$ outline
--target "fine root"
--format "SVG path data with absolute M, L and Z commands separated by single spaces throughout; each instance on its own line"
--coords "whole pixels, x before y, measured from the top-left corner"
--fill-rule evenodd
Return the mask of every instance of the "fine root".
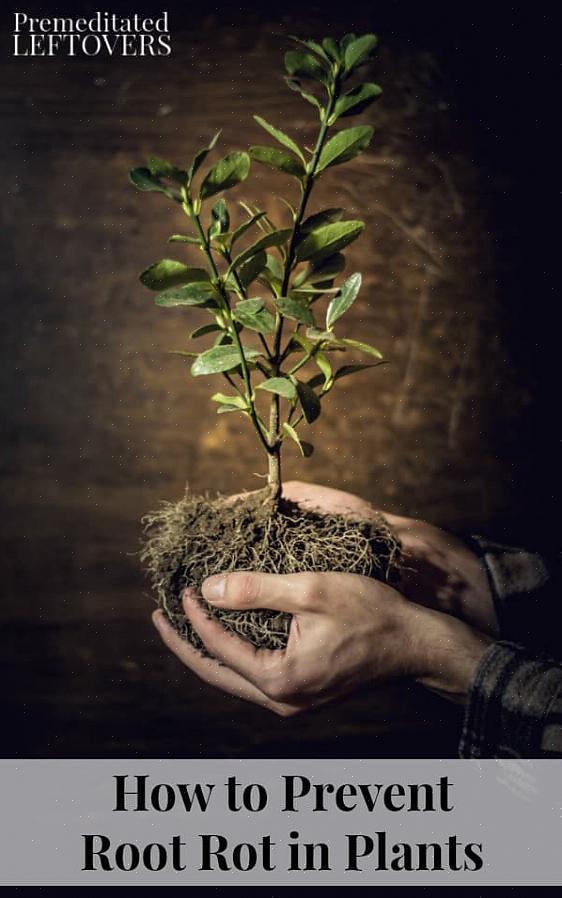
M 287 644 L 291 614 L 262 609 L 241 612 L 212 608 L 201 595 L 201 584 L 206 577 L 216 573 L 246 570 L 284 574 L 308 571 L 319 572 L 333 571 L 359 574 L 392 583 L 396 582 L 399 570 L 400 546 L 383 517 L 378 515 L 367 522 L 350 516 L 326 514 L 301 507 L 284 499 L 276 509 L 268 503 L 261 492 L 247 494 L 233 501 L 221 497 L 213 498 L 188 493 L 178 503 L 163 503 L 161 507 L 143 518 L 145 537 L 140 558 L 147 570 L 158 603 L 176 630 L 206 655 L 205 648 L 183 612 L 182 594 L 186 587 L 192 588 L 210 615 L 219 619 L 224 626 L 261 648 L 282 648 Z

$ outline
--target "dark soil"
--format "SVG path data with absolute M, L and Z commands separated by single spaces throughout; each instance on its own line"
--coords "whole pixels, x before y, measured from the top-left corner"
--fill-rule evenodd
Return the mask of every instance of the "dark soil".
M 284 499 L 275 510 L 263 490 L 234 500 L 186 494 L 178 503 L 167 503 L 144 519 L 146 536 L 141 557 L 148 571 L 157 601 L 177 631 L 203 652 L 205 648 L 184 614 L 181 596 L 186 587 L 194 589 L 211 614 L 221 620 L 225 627 L 243 636 L 257 647 L 275 649 L 287 645 L 291 614 L 263 609 L 240 612 L 211 608 L 201 596 L 201 584 L 206 577 L 221 572 L 247 570 L 284 574 L 308 571 L 332 571 L 361 574 L 386 582 L 397 582 L 400 548 L 383 517 L 378 515 L 367 521 L 348 516 L 327 514 L 304 508 Z

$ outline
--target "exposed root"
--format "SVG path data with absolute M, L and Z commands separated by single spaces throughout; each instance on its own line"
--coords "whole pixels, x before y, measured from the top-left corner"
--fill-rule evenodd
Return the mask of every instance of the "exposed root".
M 266 491 L 248 494 L 234 501 L 188 494 L 177 503 L 166 503 L 143 519 L 145 537 L 141 557 L 150 577 L 157 601 L 177 631 L 205 654 L 204 646 L 183 613 L 181 594 L 186 587 L 192 588 L 211 615 L 218 618 L 224 626 L 247 639 L 257 647 L 274 649 L 286 646 L 291 617 L 288 613 L 260 609 L 241 612 L 211 608 L 200 595 L 201 584 L 205 578 L 215 573 L 245 570 L 285 574 L 307 571 L 334 571 L 360 574 L 386 582 L 395 582 L 399 573 L 400 546 L 381 515 L 368 522 L 344 515 L 329 515 L 303 508 L 284 499 L 276 510 L 265 498 Z

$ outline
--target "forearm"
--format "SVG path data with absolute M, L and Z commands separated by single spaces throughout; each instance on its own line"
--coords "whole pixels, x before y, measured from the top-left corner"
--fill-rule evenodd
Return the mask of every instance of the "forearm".
M 452 701 L 466 705 L 466 709 L 459 754 L 466 758 L 529 757 L 559 757 L 562 753 L 562 666 L 550 658 L 536 654 L 518 645 L 503 641 L 496 641 L 449 615 L 418 607 L 408 618 L 409 641 L 417 681 Z
M 425 608 L 421 608 L 411 605 L 410 617 L 408 627 L 411 634 L 411 645 L 415 662 L 416 680 L 422 685 L 459 704 L 466 704 L 473 680 L 483 657 L 493 642 L 492 638 L 451 615 Z

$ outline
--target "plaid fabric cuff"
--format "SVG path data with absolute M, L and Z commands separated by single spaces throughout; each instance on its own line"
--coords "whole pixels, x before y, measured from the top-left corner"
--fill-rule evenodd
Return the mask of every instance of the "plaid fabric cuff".
M 530 615 L 537 604 L 542 604 L 542 599 L 546 592 L 544 588 L 549 582 L 550 577 L 543 558 L 538 554 L 492 542 L 480 536 L 473 535 L 470 539 L 471 547 L 482 560 L 488 576 L 488 580 L 501 633 L 507 639 L 518 639 L 521 614 Z
M 502 641 L 492 644 L 482 658 L 470 691 L 458 754 L 463 758 L 501 758 L 560 757 L 562 753 L 562 667 L 547 657 L 538 658 L 518 645 Z

